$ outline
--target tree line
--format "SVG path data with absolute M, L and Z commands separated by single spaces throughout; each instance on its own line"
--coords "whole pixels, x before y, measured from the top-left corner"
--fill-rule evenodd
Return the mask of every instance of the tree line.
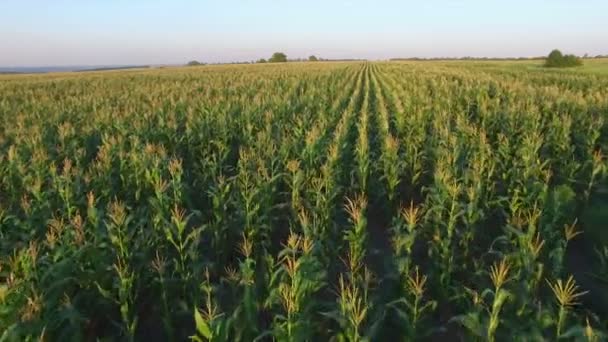
M 557 68 L 578 66 L 582 65 L 582 60 L 590 58 L 603 58 L 608 57 L 603 55 L 598 55 L 594 57 L 589 57 L 587 54 L 582 58 L 572 54 L 563 54 L 559 49 L 554 49 L 547 57 L 529 57 L 507 58 L 472 57 L 469 56 L 457 58 L 421 58 L 417 57 L 409 58 L 391 58 L 390 61 L 398 61 L 402 60 L 417 61 L 450 60 L 485 60 L 489 61 L 512 60 L 545 60 L 544 67 L 557 67 Z M 287 55 L 282 52 L 275 52 L 269 59 L 261 58 L 254 62 L 218 63 L 222 64 L 277 63 L 294 62 L 302 62 L 307 61 L 311 62 L 324 61 L 331 61 L 328 59 L 319 58 L 314 55 L 312 55 L 307 58 L 288 59 Z M 192 60 L 185 65 L 190 66 L 197 66 L 207 64 Z M 359 59 L 342 59 L 340 60 L 330 60 L 333 61 L 353 61 Z
M 287 55 L 282 52 L 274 52 L 270 58 L 266 59 L 262 58 L 254 62 L 246 62 L 248 61 L 243 62 L 223 63 L 216 63 L 219 64 L 239 64 L 262 63 L 274 63 L 295 62 L 302 62 L 307 61 L 311 62 L 324 61 L 328 61 L 327 59 L 319 58 L 314 55 L 312 55 L 307 58 L 288 59 Z M 196 60 L 192 60 L 185 65 L 190 66 L 195 66 L 206 65 L 206 63 L 203 63 Z

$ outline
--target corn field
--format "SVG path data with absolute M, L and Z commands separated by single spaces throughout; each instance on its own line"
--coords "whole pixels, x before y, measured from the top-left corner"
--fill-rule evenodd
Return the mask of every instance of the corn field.
M 608 309 L 598 298 L 608 292 L 608 247 L 598 247 L 596 257 L 573 266 L 568 257 L 586 234 L 580 215 L 607 188 L 605 151 L 608 145 L 608 78 L 555 71 L 509 71 L 458 63 L 376 63 L 350 62 L 206 67 L 96 73 L 0 76 L 0 341 L 135 341 L 382 341 L 386 340 L 511 341 L 605 341 L 608 328 Z

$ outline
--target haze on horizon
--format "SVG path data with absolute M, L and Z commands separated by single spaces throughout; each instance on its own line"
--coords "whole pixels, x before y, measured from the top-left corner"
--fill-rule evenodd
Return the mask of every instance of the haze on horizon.
M 248 61 L 268 57 L 275 51 L 283 51 L 291 58 L 303 58 L 312 54 L 325 58 L 353 58 L 384 59 L 398 57 L 518 57 L 546 55 L 554 47 L 567 53 L 596 55 L 608 53 L 608 1 L 603 0 L 513 0 L 508 2 L 474 0 L 382 1 L 341 0 L 337 1 L 310 0 L 306 1 L 252 0 L 199 1 L 189 0 L 134 0 L 130 1 L 104 0 L 10 1 L 0 1 L 0 67 L 35 66 L 158 64 L 179 64 L 195 59 L 204 62 Z

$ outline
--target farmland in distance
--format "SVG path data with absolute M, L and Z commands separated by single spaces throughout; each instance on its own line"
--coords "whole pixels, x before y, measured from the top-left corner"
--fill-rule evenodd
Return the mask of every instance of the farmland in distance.
M 580 71 L 551 71 L 528 62 L 331 62 L 217 66 L 41 75 L 0 75 L 0 340 L 113 340 L 288 341 L 479 340 L 604 340 L 608 331 L 608 239 L 604 230 L 608 208 L 605 155 L 608 142 L 608 67 L 601 59 Z

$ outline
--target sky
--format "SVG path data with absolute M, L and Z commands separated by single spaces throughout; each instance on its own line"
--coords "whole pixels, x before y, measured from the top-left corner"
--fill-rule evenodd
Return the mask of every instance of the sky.
M 608 54 L 608 0 L 439 0 L 397 1 L 381 0 L 369 1 L 347 0 L 217 0 L 213 1 L 169 0 L 0 0 L 0 66 L 132 65 L 137 64 L 181 64 L 193 59 L 210 63 L 254 60 L 268 57 L 275 51 L 285 52 L 289 58 L 303 58 L 313 54 L 325 58 L 353 58 L 384 59 L 398 57 L 518 57 L 546 55 L 554 47 L 568 53 L 597 55 Z

